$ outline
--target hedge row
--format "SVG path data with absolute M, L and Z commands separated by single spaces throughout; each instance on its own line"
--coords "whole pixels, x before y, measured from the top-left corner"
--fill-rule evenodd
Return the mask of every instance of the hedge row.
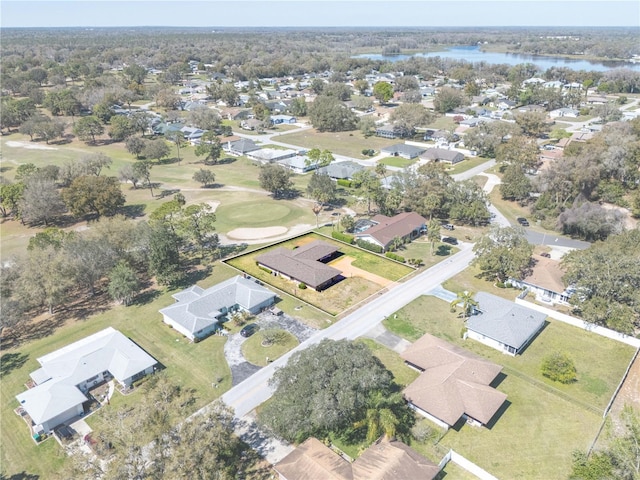
M 405 262 L 405 258 L 392 252 L 387 252 L 386 251 L 385 256 L 396 261 L 403 263 Z
M 338 231 L 334 231 L 331 233 L 331 237 L 349 244 L 353 244 L 354 240 L 354 236 L 344 233 Z
M 365 241 L 366 240 L 357 239 L 356 241 L 356 245 L 366 250 L 368 250 L 377 253 L 383 253 L 383 248 L 375 244 Z
M 353 183 L 351 180 L 343 179 L 337 179 L 337 185 L 351 188 Z

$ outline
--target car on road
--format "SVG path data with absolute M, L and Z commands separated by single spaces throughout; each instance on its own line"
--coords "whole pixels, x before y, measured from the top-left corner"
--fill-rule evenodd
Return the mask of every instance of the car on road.
M 458 242 L 457 238 L 453 237 L 443 237 L 442 240 L 442 242 L 451 244 L 452 245 L 457 245 L 458 243 Z
M 527 219 L 523 217 L 519 217 L 516 219 L 518 223 L 522 226 L 527 227 L 529 226 L 529 223 Z
M 447 230 L 451 230 L 451 231 L 455 229 L 454 225 L 449 223 L 450 224 L 443 224 L 442 227 Z
M 259 326 L 257 324 L 253 323 L 245 326 L 241 329 L 240 334 L 241 336 L 245 337 L 249 337 L 259 330 Z

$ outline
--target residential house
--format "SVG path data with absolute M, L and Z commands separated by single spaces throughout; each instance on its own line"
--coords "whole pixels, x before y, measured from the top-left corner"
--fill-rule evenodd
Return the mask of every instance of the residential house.
M 403 393 L 410 406 L 419 413 L 445 429 L 454 426 L 462 419 L 473 425 L 479 426 L 489 424 L 503 404 L 507 396 L 491 386 L 501 372 L 502 367 L 464 349 L 426 333 L 400 355 L 408 365 L 422 372 L 420 376 L 404 389 Z
M 231 155 L 238 156 L 246 155 L 248 153 L 260 149 L 260 147 L 253 142 L 253 141 L 249 139 L 242 138 L 235 141 L 225 141 L 222 145 L 224 151 Z
M 277 160 L 276 162 L 281 165 L 291 170 L 295 173 L 299 174 L 303 174 L 311 171 L 317 169 L 317 164 L 314 162 L 309 162 L 309 158 L 305 155 L 296 155 L 291 157 L 283 159 Z
M 531 293 L 535 295 L 536 300 L 547 303 L 569 305 L 569 299 L 573 292 L 572 287 L 566 287 L 562 279 L 565 273 L 559 261 L 538 255 L 534 255 L 533 258 L 535 263 L 528 275 L 522 280 L 512 278 L 508 281 L 514 286 L 521 289 L 526 289 Z
M 391 124 L 387 124 L 376 127 L 376 135 L 383 138 L 394 139 L 398 137 L 398 132 L 395 126 Z
M 517 102 L 507 99 L 502 99 L 497 102 L 497 108 L 501 110 L 509 110 L 513 108 L 517 105 Z
M 580 115 L 578 110 L 566 107 L 556 109 L 549 112 L 549 116 L 552 118 L 562 118 L 560 117 L 576 118 Z
M 416 452 L 405 444 L 397 440 L 393 441 L 382 439 L 376 442 L 364 451 L 356 460 L 351 463 L 339 455 L 314 437 L 310 437 L 273 467 L 279 475 L 279 480 L 431 480 L 437 476 L 440 471 L 440 467 Z
M 328 175 L 330 177 L 335 180 L 342 179 L 351 180 L 354 174 L 364 169 L 363 165 L 350 161 L 346 161 L 342 162 L 333 162 L 329 165 L 325 167 L 321 167 L 318 171 L 319 173 Z
M 421 154 L 426 150 L 424 147 L 419 147 L 412 145 L 407 144 L 399 143 L 381 149 L 381 153 L 383 153 L 392 156 L 398 156 L 407 159 L 412 159 L 417 157 Z
M 275 115 L 271 116 L 270 121 L 272 125 L 287 124 L 295 124 L 296 122 L 296 117 L 289 115 L 285 115 L 281 114 L 279 115 Z
M 475 310 L 475 314 L 468 319 L 466 324 L 468 337 L 507 354 L 514 356 L 521 352 L 544 326 L 546 315 L 515 303 L 487 293 L 479 292 L 475 298 L 479 305 Z
M 287 149 L 260 148 L 262 149 L 257 150 L 247 153 L 247 156 L 252 159 L 264 163 L 270 163 L 275 162 L 279 160 L 290 158 L 295 156 L 299 153 L 295 150 Z
M 422 160 L 438 162 L 447 163 L 454 165 L 464 160 L 464 155 L 460 152 L 454 150 L 438 148 L 428 148 L 424 153 L 420 155 L 420 159 Z
M 197 141 L 201 140 L 202 136 L 207 131 L 199 128 L 185 126 L 180 129 L 180 131 L 183 135 L 185 139 L 193 143 Z
M 252 109 L 246 108 L 230 107 L 232 108 L 226 108 L 221 111 L 221 117 L 230 120 L 239 121 L 248 119 L 253 113 Z
M 360 239 L 378 245 L 386 251 L 395 238 L 400 238 L 407 242 L 409 242 L 421 235 L 426 229 L 426 220 L 421 216 L 414 212 L 403 212 L 392 217 L 388 217 L 380 214 L 373 217 L 371 221 L 374 225 L 361 232 L 355 234 L 356 239 Z
M 303 283 L 308 287 L 318 291 L 323 290 L 340 280 L 342 271 L 325 264 L 340 255 L 339 248 L 331 244 L 318 240 L 292 250 L 282 247 L 269 251 L 255 258 L 258 265 L 270 270 L 276 275 L 298 282 Z
M 238 311 L 244 311 L 255 314 L 272 305 L 277 295 L 253 281 L 238 275 L 205 290 L 196 285 L 172 295 L 176 303 L 160 310 L 164 322 L 186 337 L 193 341 L 197 341 L 210 335 L 219 328 L 221 322 L 225 321 L 228 314 Z
M 30 374 L 34 387 L 16 396 L 21 408 L 28 414 L 32 421 L 33 433 L 50 432 L 56 427 L 84 414 L 84 403 L 89 401 L 87 394 L 90 389 L 102 382 L 113 379 L 123 387 L 129 387 L 133 382 L 147 374 L 153 373 L 157 361 L 119 331 L 109 327 L 37 359 L 41 367 Z
M 251 131 L 258 130 L 262 128 L 263 128 L 264 122 L 255 118 L 249 118 L 240 122 L 240 126 L 242 129 Z

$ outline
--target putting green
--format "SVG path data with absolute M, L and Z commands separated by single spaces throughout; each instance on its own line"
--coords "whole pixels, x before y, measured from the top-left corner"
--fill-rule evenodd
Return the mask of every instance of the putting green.
M 229 219 L 234 224 L 238 226 L 249 226 L 254 227 L 264 225 L 277 225 L 282 223 L 281 221 L 291 214 L 291 209 L 288 205 L 272 203 L 267 201 L 258 202 L 254 201 L 250 202 L 229 204 L 225 205 L 224 203 L 217 208 L 216 213 L 217 217 L 224 217 Z

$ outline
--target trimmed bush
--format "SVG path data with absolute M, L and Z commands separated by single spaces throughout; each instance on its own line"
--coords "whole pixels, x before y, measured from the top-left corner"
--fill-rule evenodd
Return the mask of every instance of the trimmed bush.
M 342 241 L 349 244 L 353 244 L 354 242 L 354 236 L 344 233 L 336 231 L 333 231 L 331 234 L 332 238 Z
M 304 282 L 300 282 L 302 283 L 299 283 L 298 288 L 303 290 L 307 288 L 307 286 Z
M 270 274 L 274 273 L 272 271 L 272 270 L 266 267 L 259 265 L 258 266 L 259 269 L 264 271 Z
M 566 353 L 554 352 L 544 358 L 541 367 L 541 373 L 546 377 L 558 382 L 565 384 L 574 383 L 577 379 L 577 371 L 574 362 Z
M 392 252 L 387 252 L 386 251 L 385 256 L 396 261 L 403 263 L 405 263 L 405 258 Z
M 352 183 L 354 183 L 350 180 L 344 179 L 337 179 L 337 185 L 350 188 L 352 187 Z
M 356 245 L 357 245 L 361 248 L 377 253 L 383 253 L 383 248 L 375 244 L 359 239 L 356 240 Z

